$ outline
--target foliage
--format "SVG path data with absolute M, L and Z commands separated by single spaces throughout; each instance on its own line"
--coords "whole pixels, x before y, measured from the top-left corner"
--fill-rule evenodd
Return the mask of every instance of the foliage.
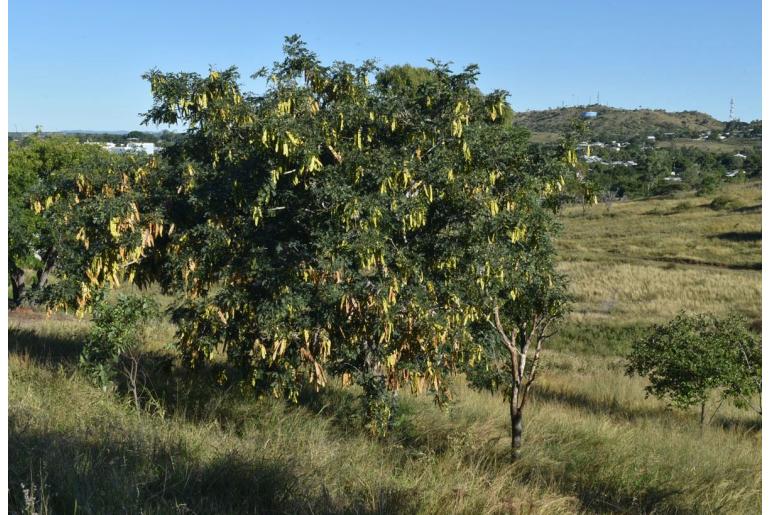
M 152 298 L 119 294 L 114 303 L 100 299 L 93 310 L 93 326 L 88 336 L 80 358 L 80 365 L 88 377 L 96 384 L 105 389 L 113 385 L 117 374 L 121 372 L 121 362 L 127 357 L 135 353 L 144 342 L 147 322 L 159 317 L 158 305 Z
M 38 135 L 18 144 L 12 142 L 9 154 L 9 181 L 15 197 L 9 206 L 9 258 L 11 271 L 22 271 L 29 266 L 37 268 L 37 281 L 29 291 L 25 291 L 23 282 L 13 282 L 16 304 L 26 299 L 56 308 L 76 307 L 81 313 L 87 306 L 92 295 L 106 284 L 119 285 L 125 278 L 132 279 L 139 261 L 162 229 L 155 212 L 149 209 L 140 214 L 138 206 L 152 188 L 148 181 L 148 168 L 152 168 L 153 158 L 112 155 L 94 145 L 80 144 L 72 138 L 50 137 L 44 138 Z M 55 269 L 57 280 L 53 283 L 48 281 L 49 274 Z
M 637 341 L 628 357 L 627 373 L 646 376 L 651 383 L 645 388 L 648 393 L 660 398 L 668 398 L 673 405 L 682 408 L 699 404 L 702 408 L 713 390 L 719 390 L 723 398 L 729 398 L 738 406 L 745 407 L 750 406 L 752 396 L 761 392 L 761 345 L 758 337 L 747 329 L 743 321 L 735 316 L 717 318 L 705 315 L 689 315 L 681 313 L 667 324 L 655 326 L 647 337 Z
M 166 151 L 159 173 L 168 196 L 160 201 L 176 231 L 157 248 L 167 262 L 158 275 L 165 288 L 184 295 L 174 312 L 185 362 L 195 368 L 221 350 L 226 355 L 237 381 L 295 400 L 303 383 L 324 386 L 326 370 L 365 387 L 368 414 L 379 414 L 371 427 L 375 433 L 385 432 L 392 410 L 387 392 L 408 384 L 417 391 L 431 390 L 440 403 L 448 397 L 444 377 L 463 361 L 471 335 L 468 326 L 482 314 L 466 287 L 478 278 L 476 263 L 464 243 L 488 247 L 487 274 L 512 267 L 514 258 L 523 258 L 547 223 L 527 228 L 531 211 L 535 221 L 559 186 L 558 173 L 526 159 L 526 133 L 505 124 L 505 91 L 482 95 L 475 85 L 478 70 L 472 66 L 457 74 L 437 61 L 432 69 L 392 68 L 379 73 L 373 63 L 322 65 L 297 37 L 287 38 L 285 60 L 256 75 L 268 78 L 268 90 L 261 96 L 241 92 L 235 68 L 208 74 L 148 72 L 155 102 L 145 119 L 156 123 L 187 123 L 188 133 Z
M 716 211 L 720 211 L 733 210 L 741 207 L 742 205 L 739 199 L 734 198 L 733 196 L 727 195 L 717 195 L 708 205 L 709 208 Z
M 9 204 L 8 208 L 9 224 L 8 240 L 9 250 L 9 266 L 13 291 L 12 305 L 18 306 L 24 301 L 35 301 L 35 295 L 47 286 L 49 274 L 56 264 L 60 253 L 58 224 L 61 220 L 43 213 L 40 202 L 41 192 L 74 169 L 84 167 L 96 169 L 95 163 L 107 154 L 97 147 L 89 145 L 79 145 L 75 139 L 63 137 L 44 137 L 38 133 L 20 142 L 10 142 L 9 147 Z M 36 281 L 32 284 L 25 284 L 24 269 L 36 270 Z M 54 199 L 42 200 L 46 207 L 50 206 Z

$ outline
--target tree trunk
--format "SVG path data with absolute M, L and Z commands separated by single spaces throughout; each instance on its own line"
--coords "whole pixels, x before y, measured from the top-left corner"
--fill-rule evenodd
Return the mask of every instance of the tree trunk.
M 522 455 L 520 450 L 523 430 L 523 415 L 521 410 L 517 406 L 512 396 L 511 398 L 510 404 L 511 426 L 511 434 L 512 438 L 511 443 L 511 461 L 514 462 Z
M 705 402 L 704 400 L 701 404 L 700 421 L 701 428 L 702 430 L 704 426 L 705 416 Z
M 56 258 L 56 253 L 53 249 L 49 249 L 45 254 L 42 261 L 43 261 L 42 266 L 37 273 L 37 282 L 35 286 L 36 290 L 42 290 L 47 284 L 50 273 L 54 266 Z
M 515 352 L 511 349 L 511 363 L 512 385 L 510 400 L 511 434 L 511 461 L 513 462 L 520 458 L 520 451 L 523 428 L 522 411 L 518 404 L 519 398 L 520 381 L 517 378 L 517 374 Z
M 25 290 L 25 283 L 24 270 L 18 267 L 14 263 L 10 263 L 10 274 L 12 289 L 12 298 L 11 307 L 14 308 L 20 306 Z

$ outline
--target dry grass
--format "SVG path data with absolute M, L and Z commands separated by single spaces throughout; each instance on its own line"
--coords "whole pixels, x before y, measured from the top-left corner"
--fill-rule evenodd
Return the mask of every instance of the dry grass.
M 680 309 L 721 314 L 730 311 L 737 311 L 755 319 L 760 317 L 761 293 L 761 189 L 759 183 L 747 183 L 734 186 L 718 195 L 734 199 L 729 210 L 710 209 L 713 197 L 684 197 L 617 203 L 610 208 L 595 205 L 584 217 L 578 207 L 567 209 L 563 217 L 564 231 L 558 242 L 562 260 L 561 268 L 571 279 L 576 302 L 573 319 L 579 321 L 595 319 L 617 323 L 651 323 L 670 318 Z
M 712 425 L 701 432 L 694 413 L 669 412 L 662 403 L 644 398 L 642 381 L 623 376 L 618 358 L 579 357 L 559 352 L 549 354 L 539 388 L 527 416 L 525 456 L 513 466 L 508 461 L 508 419 L 501 397 L 469 390 L 459 377 L 448 410 L 439 410 L 429 398 L 403 393 L 393 432 L 387 440 L 372 440 L 358 428 L 356 391 L 335 386 L 320 394 L 307 393 L 296 407 L 271 399 L 251 400 L 232 390 L 206 387 L 179 372 L 167 377 L 172 395 L 163 398 L 167 411 L 137 414 L 124 398 L 99 391 L 73 372 L 71 360 L 42 358 L 32 353 L 11 353 L 9 402 L 10 494 L 12 508 L 22 506 L 21 482 L 43 487 L 48 512 L 107 513 L 574 513 L 579 512 L 750 513 L 758 511 L 760 495 L 760 435 L 755 417 L 723 406 Z

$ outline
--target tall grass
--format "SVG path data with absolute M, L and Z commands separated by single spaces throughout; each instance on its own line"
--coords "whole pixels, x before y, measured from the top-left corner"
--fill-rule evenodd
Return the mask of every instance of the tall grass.
M 552 352 L 545 363 L 541 383 L 526 418 L 524 459 L 510 465 L 507 412 L 501 397 L 471 391 L 459 377 L 453 386 L 453 400 L 443 412 L 427 398 L 402 392 L 392 434 L 385 440 L 372 440 L 360 428 L 357 391 L 335 385 L 322 393 L 306 392 L 297 406 L 269 398 L 254 399 L 226 387 L 214 387 L 180 371 L 160 376 L 166 411 L 136 412 L 124 395 L 106 393 L 90 385 L 75 372 L 73 357 L 46 354 L 26 335 L 17 340 L 10 357 L 9 468 L 11 507 L 21 513 L 25 501 L 21 483 L 45 492 L 46 508 L 55 513 L 115 513 L 559 513 L 620 511 L 705 513 L 758 511 L 760 491 L 760 441 L 757 421 L 745 413 L 722 407 L 715 423 L 701 432 L 695 414 L 668 411 L 662 403 L 644 398 L 641 380 L 624 377 L 617 358 Z

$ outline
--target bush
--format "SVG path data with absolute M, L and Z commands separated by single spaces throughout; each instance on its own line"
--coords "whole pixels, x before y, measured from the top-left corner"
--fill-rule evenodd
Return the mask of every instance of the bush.
M 728 196 L 721 195 L 716 197 L 715 197 L 709 205 L 711 209 L 719 211 L 724 210 L 730 210 L 738 208 L 742 206 L 742 203 L 738 200 L 732 197 Z
M 761 345 L 758 337 L 748 329 L 743 319 L 733 316 L 721 319 L 706 315 L 689 315 L 681 313 L 668 324 L 653 327 L 650 334 L 636 342 L 628 358 L 627 374 L 646 376 L 650 382 L 646 389 L 647 393 L 660 398 L 666 398 L 675 406 L 682 408 L 700 404 L 701 408 L 701 425 L 704 421 L 705 405 L 712 391 L 719 391 L 723 400 L 731 399 L 737 407 L 751 407 L 760 412 L 759 408 L 752 406 L 751 397 L 761 392 Z
M 158 317 L 159 309 L 155 301 L 147 297 L 119 294 L 115 302 L 111 303 L 102 300 L 96 304 L 93 314 L 93 327 L 80 357 L 80 367 L 95 384 L 106 390 L 114 386 L 116 378 L 120 373 L 124 374 L 134 395 L 134 400 L 138 407 L 138 389 L 139 357 L 137 353 L 145 341 L 144 325 L 147 321 Z

